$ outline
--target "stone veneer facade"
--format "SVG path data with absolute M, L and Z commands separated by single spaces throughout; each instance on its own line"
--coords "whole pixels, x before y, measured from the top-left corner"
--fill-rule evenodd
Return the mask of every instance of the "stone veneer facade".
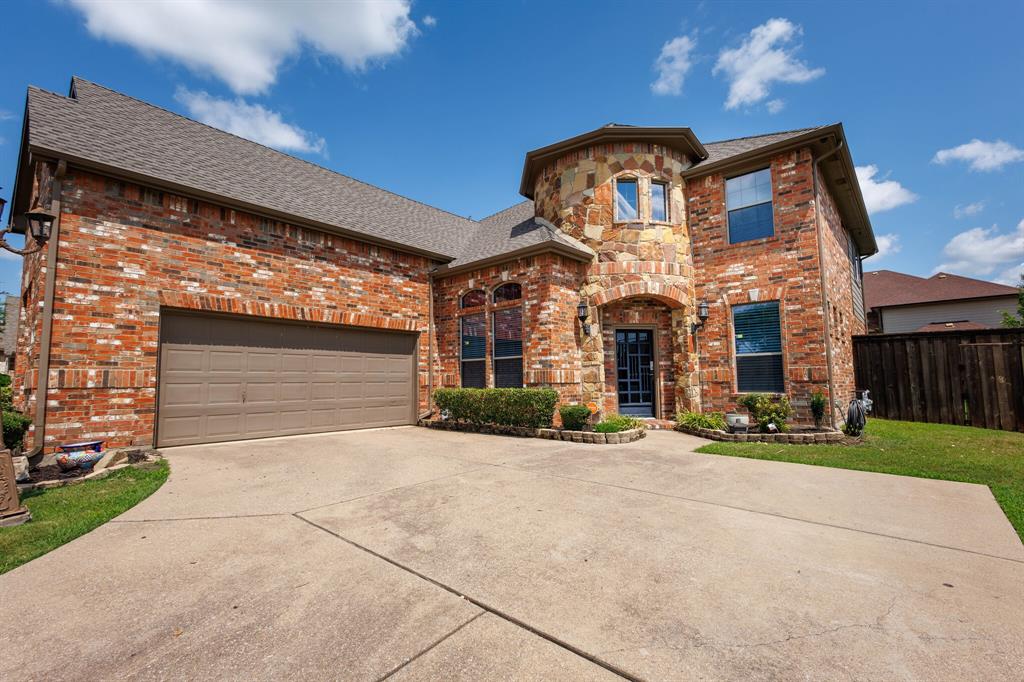
M 679 410 L 700 408 L 700 396 L 695 387 L 696 357 L 685 332 L 694 312 L 694 276 L 691 242 L 686 220 L 684 172 L 692 162 L 677 150 L 651 143 L 621 142 L 592 144 L 572 150 L 545 164 L 535 174 L 533 194 L 536 214 L 594 250 L 598 259 L 587 267 L 577 296 L 590 306 L 591 336 L 581 338 L 582 386 L 583 400 L 599 404 L 607 412 L 615 412 L 614 330 L 619 327 L 643 325 L 655 330 L 655 345 L 658 349 L 656 416 L 669 419 Z M 615 181 L 619 179 L 637 180 L 639 211 L 637 220 L 618 221 L 614 209 Z M 668 215 L 665 221 L 652 221 L 649 192 L 652 181 L 667 185 Z
M 523 307 L 524 385 L 556 387 L 563 402 L 595 402 L 605 414 L 617 412 L 615 329 L 645 327 L 655 332 L 656 417 L 670 418 L 679 410 L 734 410 L 737 398 L 730 307 L 749 301 L 781 301 L 785 383 L 799 422 L 810 423 L 809 398 L 815 390 L 827 391 L 830 370 L 840 404 L 850 399 L 854 390 L 850 336 L 865 330 L 854 310 L 847 232 L 824 182 L 816 183 L 810 149 L 787 150 L 745 171 L 771 167 L 775 236 L 737 244 L 728 244 L 724 173 L 695 174 L 686 155 L 654 144 L 602 143 L 576 148 L 543 164 L 532 176 L 535 213 L 597 253 L 590 263 L 552 252 L 539 252 L 471 269 L 431 273 L 438 264 L 420 256 L 258 217 L 208 202 L 160 192 L 71 167 L 64 179 L 48 393 L 46 446 L 81 439 L 104 438 L 112 445 L 152 443 L 155 423 L 160 314 L 164 309 L 187 309 L 419 332 L 419 409 L 429 409 L 429 386 L 459 386 L 459 317 L 459 299 L 464 292 L 481 287 L 488 293 L 487 314 L 511 305 Z M 22 284 L 23 306 L 14 382 L 16 407 L 34 415 L 47 249 L 25 258 Z M 623 177 L 638 181 L 639 220 L 617 222 L 613 208 L 614 182 Z M 647 189 L 654 180 L 668 185 L 669 213 L 665 221 L 651 221 Z M 522 285 L 522 301 L 493 304 L 492 291 L 509 280 Z M 690 333 L 698 301 L 708 301 L 711 316 L 696 335 Z M 591 333 L 586 336 L 575 312 L 580 300 L 587 304 Z M 36 191 L 45 201 L 49 183 L 39 180 Z M 492 363 L 487 360 L 487 383 L 493 386 Z

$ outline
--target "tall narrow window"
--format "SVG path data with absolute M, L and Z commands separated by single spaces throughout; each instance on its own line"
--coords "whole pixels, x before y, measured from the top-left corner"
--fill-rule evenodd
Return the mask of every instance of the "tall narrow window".
M 522 307 L 517 306 L 493 312 L 493 358 L 494 386 L 500 388 L 521 388 L 523 384 Z
M 492 324 L 493 342 L 492 347 L 494 382 L 495 387 L 502 388 L 523 387 L 522 309 L 520 305 L 495 311 L 492 315 Z M 522 299 L 521 284 L 509 282 L 497 287 L 493 293 L 493 301 L 497 304 Z
M 486 316 L 484 312 L 462 316 L 461 321 L 461 348 L 460 353 L 461 375 L 461 386 L 465 388 L 484 388 L 486 384 Z
M 772 236 L 774 232 L 772 202 L 771 169 L 764 169 L 749 174 L 727 179 L 726 184 L 729 242 L 735 243 Z
M 737 388 L 740 392 L 765 392 L 780 393 L 784 391 L 784 384 L 779 303 L 775 301 L 737 306 L 733 308 L 736 362 Z
M 615 219 L 618 221 L 633 221 L 638 219 L 638 197 L 637 180 L 624 178 L 615 181 Z
M 650 191 L 651 221 L 667 222 L 669 220 L 668 199 L 667 184 L 659 182 L 652 182 L 650 185 Z

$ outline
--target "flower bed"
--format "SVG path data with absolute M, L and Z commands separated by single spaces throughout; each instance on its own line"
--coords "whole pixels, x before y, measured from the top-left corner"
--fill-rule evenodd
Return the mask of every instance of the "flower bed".
M 613 433 L 604 433 L 588 431 L 574 431 L 550 428 L 539 428 L 485 424 L 477 424 L 447 420 L 420 420 L 419 425 L 430 428 L 455 431 L 522 437 L 529 437 L 592 444 L 623 444 L 633 442 L 646 436 L 644 429 L 634 429 Z
M 693 428 L 677 425 L 675 430 L 711 440 L 729 442 L 760 442 L 794 444 L 845 444 L 853 442 L 860 442 L 860 439 L 855 439 L 848 437 L 840 431 L 795 431 L 783 433 L 730 433 L 722 430 L 703 428 Z

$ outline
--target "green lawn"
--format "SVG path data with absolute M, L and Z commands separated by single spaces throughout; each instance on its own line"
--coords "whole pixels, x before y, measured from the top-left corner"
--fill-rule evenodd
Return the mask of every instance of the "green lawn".
M 865 443 L 855 446 L 821 445 L 781 445 L 765 443 L 740 443 L 716 442 L 700 448 L 698 452 L 800 463 L 928 478 L 987 484 L 1020 537 L 1024 540 L 1024 434 L 1019 433 L 949 425 L 870 419 L 865 432 Z
M 22 498 L 23 503 L 31 510 L 33 520 L 20 526 L 0 528 L 0 574 L 7 572 L 68 542 L 90 531 L 137 504 L 159 488 L 168 476 L 167 462 L 160 462 L 158 466 L 146 469 L 130 467 L 116 471 L 104 478 L 63 487 L 27 493 Z

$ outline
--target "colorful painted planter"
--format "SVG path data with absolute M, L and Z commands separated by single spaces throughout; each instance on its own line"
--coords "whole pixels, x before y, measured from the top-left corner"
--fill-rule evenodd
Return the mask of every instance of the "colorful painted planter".
M 69 444 L 57 446 L 61 453 L 56 456 L 56 461 L 61 470 L 68 471 L 79 468 L 85 471 L 90 471 L 103 456 L 102 448 L 103 440 L 92 441 Z

